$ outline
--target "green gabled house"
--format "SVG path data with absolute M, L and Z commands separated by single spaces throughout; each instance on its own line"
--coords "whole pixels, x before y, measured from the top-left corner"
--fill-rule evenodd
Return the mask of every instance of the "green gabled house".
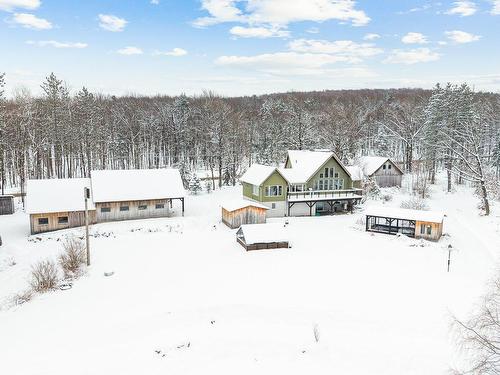
M 353 181 L 349 172 L 333 152 L 324 151 L 289 150 L 287 156 L 284 167 L 276 167 L 253 164 L 240 179 L 243 186 L 243 197 L 262 203 L 268 207 L 267 216 L 272 217 L 295 216 L 311 216 L 321 214 L 330 214 L 341 211 L 349 210 L 361 200 L 361 191 L 353 186 Z

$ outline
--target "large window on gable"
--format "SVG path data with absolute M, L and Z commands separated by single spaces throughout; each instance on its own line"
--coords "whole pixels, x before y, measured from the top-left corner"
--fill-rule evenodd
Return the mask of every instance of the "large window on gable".
M 255 185 L 252 185 L 252 194 L 255 196 L 259 196 L 259 186 Z
M 270 186 L 266 186 L 265 190 L 265 194 L 267 198 L 268 197 L 282 196 L 283 188 L 281 185 L 272 185 Z

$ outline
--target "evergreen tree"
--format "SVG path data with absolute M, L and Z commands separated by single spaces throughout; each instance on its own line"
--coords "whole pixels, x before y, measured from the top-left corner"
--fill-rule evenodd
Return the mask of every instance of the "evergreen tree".
M 189 189 L 192 194 L 196 195 L 200 192 L 202 191 L 201 181 L 200 180 L 196 173 L 193 173 L 189 183 Z

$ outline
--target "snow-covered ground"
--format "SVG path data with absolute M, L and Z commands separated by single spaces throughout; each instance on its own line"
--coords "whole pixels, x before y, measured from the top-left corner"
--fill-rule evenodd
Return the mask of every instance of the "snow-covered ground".
M 4 308 L 0 313 L 0 372 L 11 375 L 108 374 L 265 374 L 269 373 L 316 374 L 445 374 L 456 359 L 456 350 L 449 333 L 450 315 L 467 316 L 485 290 L 485 284 L 496 268 L 500 242 L 500 213 L 495 206 L 491 217 L 480 217 L 476 208 L 477 200 L 466 187 L 447 195 L 441 186 L 434 186 L 429 208 L 446 212 L 444 237 L 437 243 L 364 232 L 364 227 L 359 224 L 362 213 L 323 217 L 290 218 L 289 233 L 294 248 L 248 252 L 236 243 L 235 232 L 220 223 L 220 203 L 240 196 L 240 187 L 187 198 L 186 216 L 95 225 L 92 230 L 92 265 L 87 274 L 75 282 L 72 289 L 44 294 L 23 305 L 7 308 L 10 295 L 27 288 L 30 267 L 36 260 L 56 256 L 61 250 L 60 238 L 67 234 L 83 232 L 77 229 L 30 237 L 28 218 L 22 211 L 10 216 L 0 216 L 0 233 L 5 243 L 0 249 L 0 295 Z M 446 273 L 447 245 L 453 245 L 451 272 Z M 399 206 L 405 195 L 396 191 L 388 206 Z M 104 277 L 105 271 L 115 271 L 112 277 Z M 320 342 L 314 340 L 315 326 Z

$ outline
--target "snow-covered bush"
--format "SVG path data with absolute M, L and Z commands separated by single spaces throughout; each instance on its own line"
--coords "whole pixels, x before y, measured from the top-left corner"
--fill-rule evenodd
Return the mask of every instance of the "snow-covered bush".
M 428 210 L 428 208 L 426 202 L 422 199 L 418 197 L 412 197 L 409 199 L 401 202 L 401 203 L 400 207 L 403 208 L 407 209 L 424 210 Z
M 202 191 L 201 181 L 200 180 L 196 174 L 193 174 L 190 180 L 189 185 L 189 189 L 192 194 L 196 195 L 201 191 Z
M 45 292 L 56 288 L 58 281 L 59 281 L 57 265 L 54 261 L 47 259 L 39 262 L 32 266 L 31 272 L 31 276 L 30 285 L 34 292 Z
M 64 278 L 74 278 L 80 276 L 82 272 L 82 266 L 86 264 L 86 250 L 85 243 L 81 240 L 75 237 L 70 237 L 65 240 L 63 244 L 64 252 L 60 254 L 58 258 L 58 262 L 62 269 L 64 273 Z
M 29 301 L 33 298 L 34 294 L 33 290 L 31 289 L 27 289 L 25 290 L 20 292 L 14 295 L 11 301 L 12 305 L 20 305 Z
M 393 197 L 391 194 L 384 193 L 381 197 L 383 201 L 387 202 L 392 201 Z

